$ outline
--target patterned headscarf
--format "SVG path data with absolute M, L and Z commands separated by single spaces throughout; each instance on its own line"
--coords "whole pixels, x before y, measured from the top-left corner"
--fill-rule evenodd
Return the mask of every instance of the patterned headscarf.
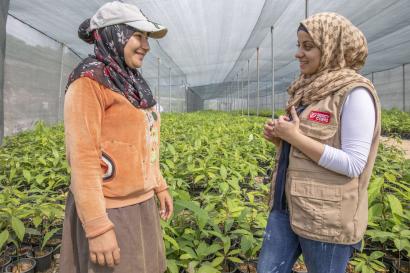
M 288 112 L 292 106 L 308 105 L 321 100 L 348 85 L 355 83 L 359 86 L 362 84 L 373 87 L 372 83 L 366 78 L 356 72 L 364 66 L 368 52 L 366 39 L 362 32 L 347 19 L 339 14 L 326 12 L 313 15 L 300 23 L 307 31 L 313 40 L 314 44 L 321 50 L 321 58 L 318 70 L 315 74 L 308 76 L 302 74 L 288 87 L 289 99 L 287 108 Z
M 137 30 L 127 25 L 123 24 L 113 25 L 91 31 L 89 29 L 90 23 L 90 19 L 86 19 L 80 26 L 78 32 L 79 37 L 86 42 L 94 45 L 94 50 L 95 56 L 90 55 L 79 64 L 70 75 L 66 89 L 67 90 L 70 84 L 80 77 L 88 77 L 98 82 L 108 88 L 125 96 L 131 104 L 138 108 L 149 108 L 157 104 L 147 83 L 137 69 L 132 69 L 126 65 L 124 55 L 124 47 L 130 38 Z

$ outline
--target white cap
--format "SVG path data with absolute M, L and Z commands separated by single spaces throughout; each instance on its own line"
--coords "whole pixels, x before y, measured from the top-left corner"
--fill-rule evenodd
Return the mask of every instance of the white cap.
M 164 37 L 167 32 L 167 28 L 161 25 L 154 22 L 149 21 L 147 17 L 143 14 L 137 6 L 117 1 L 113 1 L 105 4 L 99 8 L 95 15 L 91 17 L 90 24 L 90 30 L 93 30 L 111 25 L 120 24 L 126 24 L 138 30 L 150 33 L 149 37 L 158 39 Z

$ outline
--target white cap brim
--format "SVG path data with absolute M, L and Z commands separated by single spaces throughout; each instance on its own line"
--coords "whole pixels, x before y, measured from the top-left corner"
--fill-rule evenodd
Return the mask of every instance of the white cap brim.
M 126 24 L 141 31 L 147 32 L 151 34 L 148 36 L 155 39 L 159 39 L 162 38 L 166 35 L 168 30 L 163 26 L 157 23 L 152 22 L 143 20 L 139 21 L 135 21 L 129 22 L 124 23 Z

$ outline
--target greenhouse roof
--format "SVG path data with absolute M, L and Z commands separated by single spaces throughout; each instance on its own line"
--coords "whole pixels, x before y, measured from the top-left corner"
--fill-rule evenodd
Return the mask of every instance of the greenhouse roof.
M 152 20 L 169 27 L 169 33 L 163 40 L 151 41 L 151 53 L 144 64 L 143 73 L 147 78 L 155 78 L 157 74 L 157 58 L 159 57 L 163 66 L 171 68 L 173 74 L 184 75 L 184 79 L 195 93 L 206 99 L 222 97 L 228 86 L 238 79 L 247 79 L 248 64 L 249 60 L 251 82 L 255 82 L 257 77 L 256 60 L 256 48 L 259 47 L 260 81 L 270 83 L 272 78 L 271 63 L 271 26 L 273 26 L 275 79 L 275 89 L 279 92 L 285 91 L 287 86 L 298 73 L 298 66 L 294 58 L 296 39 L 296 28 L 305 15 L 305 1 L 299 0 L 286 1 L 281 0 L 162 0 L 129 0 L 124 2 L 136 4 Z M 312 14 L 323 11 L 332 11 L 340 13 L 348 18 L 366 34 L 369 46 L 368 62 L 361 73 L 366 74 L 391 68 L 410 62 L 410 0 L 339 0 L 335 1 L 323 0 L 310 0 L 308 6 L 308 13 Z M 106 0 L 74 0 L 70 1 L 40 0 L 33 1 L 11 0 L 9 11 L 8 33 L 12 35 L 21 31 L 18 24 L 13 24 L 13 20 L 20 21 L 42 32 L 48 36 L 66 45 L 82 57 L 92 53 L 92 48 L 77 38 L 77 26 L 86 18 L 91 16 Z M 25 41 L 30 44 L 42 44 L 41 37 L 29 37 Z

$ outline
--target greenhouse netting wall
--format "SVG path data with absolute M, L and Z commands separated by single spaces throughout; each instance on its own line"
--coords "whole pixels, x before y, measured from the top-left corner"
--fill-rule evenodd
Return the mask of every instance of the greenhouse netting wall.
M 410 111 L 410 64 L 404 64 L 393 68 L 382 71 L 374 72 L 365 75 L 368 79 L 372 81 L 376 88 L 383 108 L 388 109 L 396 108 L 405 111 Z M 205 102 L 205 108 L 217 110 L 243 110 L 246 114 L 248 103 L 248 86 L 246 80 L 237 83 L 231 82 L 227 88 L 229 96 L 211 100 Z M 259 81 L 259 109 L 272 109 L 272 83 Z M 257 82 L 250 82 L 249 87 L 249 110 L 255 110 L 258 108 L 258 101 Z M 274 98 L 274 109 L 284 109 L 288 99 L 288 95 L 286 89 L 282 90 L 276 90 Z
M 13 17 L 9 16 L 7 23 L 7 31 L 4 82 L 4 113 L 5 135 L 10 135 L 32 127 L 33 123 L 38 120 L 42 120 L 48 123 L 55 123 L 61 121 L 63 116 L 63 98 L 68 75 L 75 66 L 82 59 L 62 44 L 48 37 Z
M 69 74 L 86 54 L 78 52 L 50 36 L 9 12 L 6 28 L 7 8 L 1 8 L 5 13 L 2 18 L 2 29 L 7 30 L 6 39 L 2 39 L 2 49 L 6 48 L 5 53 L 3 100 L 4 110 L 4 118 L 0 118 L 4 124 L 4 135 L 11 135 L 32 127 L 36 121 L 42 120 L 48 123 L 62 122 L 63 116 L 64 94 Z M 187 111 L 187 82 L 186 75 L 161 47 L 158 42 L 154 41 L 149 44 L 154 54 L 148 54 L 144 61 L 144 66 L 141 72 L 149 84 L 163 111 L 170 112 L 180 112 Z M 190 107 L 191 111 L 202 107 L 196 95 L 195 104 L 195 108 Z M 88 52 L 92 54 L 92 47 L 88 45 Z M 5 6 L 8 2 L 1 2 Z M 5 30 L 1 35 L 5 36 Z M 20 4 L 13 1 L 15 5 Z
M 338 12 L 346 16 L 363 31 L 367 38 L 369 53 L 366 64 L 361 73 L 373 81 L 380 97 L 383 108 L 388 109 L 395 108 L 410 111 L 409 68 L 410 50 L 407 49 L 410 42 L 410 17 L 403 14 L 410 9 L 410 1 L 379 1 L 265 1 L 257 21 L 235 63 L 221 84 L 193 87 L 198 94 L 202 94 L 205 100 L 205 108 L 210 109 L 230 111 L 249 107 L 251 110 L 272 109 L 272 80 L 274 76 L 274 109 L 284 108 L 287 101 L 287 87 L 298 75 L 298 65 L 294 55 L 296 51 L 296 30 L 299 22 L 307 15 L 330 10 Z
M 375 84 L 384 109 L 396 108 L 410 111 L 410 64 L 410 16 L 410 2 L 406 0 L 388 1 L 327 1 L 323 0 L 309 1 L 281 1 L 259 0 L 250 5 L 245 3 L 234 5 L 228 1 L 212 1 L 205 5 L 201 1 L 189 4 L 184 1 L 151 1 L 123 0 L 141 7 L 150 17 L 162 22 L 169 27 L 169 35 L 163 39 L 150 41 L 151 52 L 145 57 L 141 72 L 149 84 L 163 112 L 181 112 L 208 109 L 227 111 L 238 110 L 242 113 L 285 108 L 288 96 L 286 88 L 298 75 L 298 64 L 294 57 L 297 25 L 309 14 L 331 10 L 342 14 L 363 30 L 368 40 L 369 54 L 366 65 L 361 72 Z M 81 59 L 92 53 L 92 47 L 76 38 L 76 31 L 79 23 L 94 12 L 104 0 L 82 5 L 87 1 L 58 2 L 46 0 L 37 3 L 18 0 L 13 0 L 7 10 L 9 1 L 2 1 L 2 35 L 4 36 L 6 17 L 8 11 L 6 43 L 0 43 L 2 53 L 5 47 L 4 73 L 0 73 L 0 82 L 4 75 L 4 87 L 2 95 L 4 118 L 0 117 L 4 130 L 4 135 L 10 135 L 31 127 L 38 120 L 54 123 L 63 120 L 64 93 L 68 75 Z M 240 28 L 241 32 L 229 31 Z M 229 15 L 222 12 L 230 9 Z M 188 8 L 190 13 L 182 12 Z M 272 89 L 273 77 L 275 83 Z M 48 9 L 52 6 L 54 11 Z M 245 12 L 248 16 L 243 18 Z
M 63 121 L 63 111 L 64 97 L 68 76 L 83 57 L 64 44 L 57 41 L 28 25 L 14 16 L 8 16 L 4 76 L 4 135 L 11 135 L 32 127 L 36 121 L 41 120 L 51 124 Z M 152 43 L 151 48 L 157 52 L 163 53 L 159 57 L 147 56 L 142 74 L 144 75 L 163 110 L 169 112 L 179 112 L 186 111 L 186 76 L 175 64 L 171 65 L 172 61 L 159 47 L 159 43 Z
M 4 65 L 6 41 L 6 24 L 9 5 L 9 0 L 5 0 L 0 2 L 0 58 L 0 144 L 2 143 L 2 139 L 4 135 L 4 107 L 3 98 L 4 94 L 3 90 L 4 80 Z

